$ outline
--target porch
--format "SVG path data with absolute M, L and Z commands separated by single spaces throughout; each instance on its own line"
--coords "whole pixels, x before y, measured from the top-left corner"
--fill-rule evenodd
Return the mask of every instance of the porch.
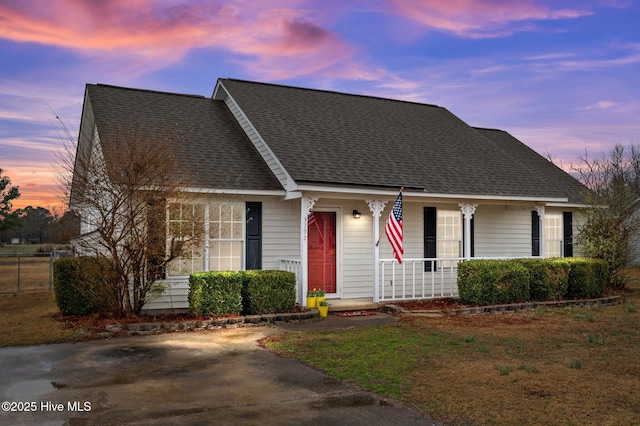
M 421 300 L 448 297 L 457 297 L 457 264 L 465 258 L 416 258 L 414 259 L 405 259 L 401 265 L 394 259 L 379 259 L 377 268 L 378 272 L 373 275 L 379 278 L 373 285 L 372 297 L 348 298 L 329 298 L 331 311 L 338 311 L 364 309 L 375 309 L 381 305 L 388 302 L 408 300 Z M 279 259 L 279 270 L 293 272 L 296 276 L 297 300 L 302 300 L 307 291 L 303 286 L 301 270 L 301 259 Z
M 458 297 L 457 277 L 458 263 L 466 260 L 460 257 L 456 258 L 414 258 L 404 259 L 401 265 L 394 259 L 380 259 L 378 263 L 378 282 L 374 283 L 373 297 L 347 298 L 330 298 L 330 311 L 338 311 L 376 309 L 382 305 L 390 302 L 414 300 L 425 300 L 449 297 Z M 305 294 L 300 273 L 301 261 L 296 259 L 280 259 L 280 269 L 295 273 L 297 284 L 296 288 L 297 296 Z M 502 260 L 513 259 L 517 257 L 484 257 L 472 259 L 495 260 Z M 535 258 L 532 256 L 519 258 Z

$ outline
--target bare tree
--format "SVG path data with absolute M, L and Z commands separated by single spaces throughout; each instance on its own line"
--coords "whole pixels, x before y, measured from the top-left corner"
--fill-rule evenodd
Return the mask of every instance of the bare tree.
M 77 148 L 64 124 L 65 144 L 58 157 L 58 173 L 72 208 L 80 211 L 85 233 L 75 242 L 81 254 L 100 256 L 109 259 L 114 266 L 117 279 L 110 289 L 113 298 L 119 301 L 117 315 L 139 314 L 145 304 L 147 293 L 156 280 L 162 278 L 169 262 L 178 257 L 189 244 L 196 244 L 199 237 L 196 232 L 175 234 L 169 242 L 166 238 L 166 219 L 167 203 L 183 199 L 184 195 L 179 189 L 184 185 L 177 173 L 172 148 L 174 144 L 142 129 L 123 128 L 104 136 L 102 143 L 94 134 L 80 136 Z
M 635 247 L 640 243 L 637 239 L 640 228 L 640 199 L 640 148 L 632 145 L 627 150 L 621 145 L 616 145 L 607 156 L 603 152 L 599 157 L 589 158 L 587 151 L 580 159 L 581 164 L 573 168 L 581 181 L 592 191 L 584 194 L 590 207 L 584 210 L 585 220 L 577 239 L 584 248 L 586 256 L 603 259 L 609 262 L 611 285 L 623 287 L 625 282 L 625 268 L 630 261 Z

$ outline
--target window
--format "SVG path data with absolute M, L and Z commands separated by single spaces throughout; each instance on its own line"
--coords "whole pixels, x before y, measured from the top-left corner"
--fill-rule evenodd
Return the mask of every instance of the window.
M 228 270 L 237 271 L 242 269 L 242 256 L 244 232 L 244 204 L 210 204 L 209 207 L 209 269 L 215 271 L 221 271 Z
M 563 217 L 561 213 L 547 213 L 545 215 L 545 253 L 546 257 L 562 257 L 563 229 Z
M 437 256 L 440 258 L 456 258 L 461 256 L 462 240 L 462 215 L 460 211 L 437 210 L 437 237 L 438 245 Z M 442 267 L 449 267 L 451 262 L 444 262 Z
M 183 256 L 175 259 L 169 265 L 169 275 L 188 275 L 192 273 L 208 270 L 213 271 L 237 271 L 242 269 L 245 222 L 244 218 L 245 210 L 245 203 L 216 203 L 204 204 L 170 203 L 168 207 L 168 229 L 167 248 L 173 240 L 185 243 Z M 205 245 L 208 241 L 208 251 Z
M 167 238 L 167 251 L 172 244 L 184 244 L 182 256 L 175 259 L 169 264 L 168 271 L 169 275 L 188 275 L 195 272 L 199 272 L 203 270 L 203 264 L 202 257 L 204 252 L 203 241 L 204 206 L 196 204 L 176 203 L 168 203 Z
M 463 223 L 461 210 L 441 210 L 434 207 L 424 207 L 424 258 L 457 258 L 462 256 L 463 232 Z M 446 261 L 441 263 L 443 267 L 450 267 L 452 263 L 455 267 L 455 261 Z M 432 262 L 425 262 L 425 271 L 430 271 Z

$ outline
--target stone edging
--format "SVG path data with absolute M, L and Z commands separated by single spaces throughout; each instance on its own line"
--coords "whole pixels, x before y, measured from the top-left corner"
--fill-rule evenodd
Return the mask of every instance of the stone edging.
M 243 326 L 263 325 L 270 324 L 277 322 L 292 322 L 312 319 L 318 317 L 318 310 L 310 310 L 306 312 L 252 315 L 213 319 L 209 320 L 198 320 L 175 322 L 148 322 L 106 325 L 104 333 L 98 333 L 98 337 L 109 337 L 118 335 L 123 336 L 131 336 L 157 334 L 181 331 L 191 331 Z
M 532 302 L 497 305 L 492 305 L 446 310 L 412 311 L 401 307 L 397 305 L 386 305 L 385 308 L 392 312 L 407 314 L 466 315 L 484 314 L 505 313 L 510 313 L 545 308 L 582 307 L 597 307 L 617 305 L 621 303 L 621 296 L 617 295 L 595 299 L 566 300 L 558 301 L 550 301 Z

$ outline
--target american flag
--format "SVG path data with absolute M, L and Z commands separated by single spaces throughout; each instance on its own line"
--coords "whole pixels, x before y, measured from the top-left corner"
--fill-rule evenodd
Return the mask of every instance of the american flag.
M 316 218 L 313 212 L 308 215 L 308 227 L 310 227 L 316 224 Z
M 385 232 L 394 251 L 394 257 L 399 261 L 397 262 L 402 263 L 403 245 L 402 202 L 402 192 L 400 192 L 393 206 L 385 227 Z

